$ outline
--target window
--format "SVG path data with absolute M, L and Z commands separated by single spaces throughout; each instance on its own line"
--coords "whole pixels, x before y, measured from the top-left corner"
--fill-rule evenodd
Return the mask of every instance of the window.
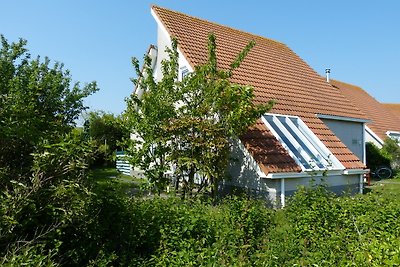
M 388 131 L 386 134 L 391 138 L 395 140 L 400 144 L 400 132 Z
M 268 128 L 281 143 L 291 156 L 302 169 L 306 171 L 317 170 L 323 170 L 344 169 L 343 166 L 329 150 L 307 126 L 299 117 L 273 114 L 265 114 L 263 117 L 263 121 Z
M 185 66 L 183 67 L 181 67 L 180 70 L 181 74 L 180 77 L 182 81 L 184 77 L 189 73 L 189 69 Z

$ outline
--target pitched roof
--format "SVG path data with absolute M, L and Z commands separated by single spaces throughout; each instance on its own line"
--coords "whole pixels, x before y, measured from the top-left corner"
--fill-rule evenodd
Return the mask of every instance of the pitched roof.
M 218 66 L 223 69 L 228 69 L 230 64 L 241 50 L 251 41 L 255 41 L 256 45 L 249 53 L 238 69 L 236 69 L 231 80 L 236 83 L 253 86 L 256 97 L 255 102 L 262 103 L 272 99 L 277 102 L 271 112 L 281 114 L 299 116 L 343 164 L 347 168 L 362 168 L 363 164 L 359 160 L 315 114 L 320 114 L 358 118 L 365 118 L 364 114 L 340 93 L 338 89 L 331 86 L 287 46 L 279 42 L 193 17 L 184 14 L 153 6 L 152 8 L 170 36 L 174 36 L 178 40 L 179 48 L 192 67 L 205 63 L 208 55 L 207 45 L 208 35 L 213 32 L 216 37 Z M 267 173 L 274 172 L 300 171 L 296 164 L 262 123 L 257 123 L 249 132 L 242 137 L 242 141 L 259 164 L 262 170 Z
M 396 116 L 400 119 L 400 103 L 383 103 L 384 106 L 388 109 Z
M 341 90 L 345 96 L 346 96 L 367 115 L 368 119 L 371 121 L 367 123 L 368 127 L 383 140 L 387 139 L 386 131 L 400 131 L 400 119 L 398 118 L 381 103 L 379 102 L 360 87 L 346 83 L 334 80 L 331 80 L 331 84 Z

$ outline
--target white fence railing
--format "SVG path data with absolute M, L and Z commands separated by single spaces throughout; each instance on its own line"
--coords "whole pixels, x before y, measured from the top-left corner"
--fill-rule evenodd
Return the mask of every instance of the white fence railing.
M 131 169 L 132 169 L 130 164 L 129 163 L 125 158 L 125 156 L 124 151 L 117 151 L 116 154 L 116 169 L 120 172 L 126 175 L 131 175 Z

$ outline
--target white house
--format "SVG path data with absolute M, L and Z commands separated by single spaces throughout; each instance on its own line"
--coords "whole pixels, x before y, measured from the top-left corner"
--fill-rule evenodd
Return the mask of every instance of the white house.
M 237 160 L 231 162 L 229 172 L 233 178 L 222 185 L 225 189 L 239 187 L 249 192 L 264 196 L 273 203 L 284 206 L 286 197 L 294 192 L 299 185 L 309 185 L 311 177 L 318 182 L 322 179 L 336 192 L 350 191 L 355 192 L 362 192 L 363 176 L 366 172 L 364 163 L 365 153 L 364 149 L 366 116 L 336 88 L 329 84 L 286 45 L 276 41 L 241 31 L 159 7 L 153 5 L 151 12 L 157 24 L 157 46 L 151 47 L 149 54 L 153 60 L 155 77 L 161 79 L 161 61 L 166 58 L 165 47 L 170 46 L 172 36 L 178 39 L 179 67 L 181 76 L 193 70 L 195 66 L 207 61 L 207 40 L 210 33 L 216 35 L 218 67 L 227 69 L 232 61 L 248 42 L 253 40 L 256 44 L 241 65 L 234 73 L 232 82 L 254 86 L 257 104 L 273 99 L 277 101 L 270 113 L 266 114 L 244 135 L 237 139 L 232 154 Z M 140 95 L 144 89 L 137 87 L 135 93 Z

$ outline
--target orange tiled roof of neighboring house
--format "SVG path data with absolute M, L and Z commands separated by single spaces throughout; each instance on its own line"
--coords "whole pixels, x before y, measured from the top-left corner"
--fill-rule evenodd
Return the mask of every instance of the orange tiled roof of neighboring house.
M 396 116 L 400 119 L 400 103 L 383 103 L 384 106 L 388 109 Z
M 276 104 L 271 112 L 281 114 L 299 116 L 343 164 L 347 168 L 364 168 L 363 164 L 334 134 L 315 114 L 321 114 L 365 119 L 365 115 L 346 98 L 342 95 L 340 91 L 329 84 L 286 45 L 276 41 L 241 31 L 155 6 L 152 6 L 155 14 L 164 26 L 169 34 L 177 38 L 179 48 L 192 67 L 205 63 L 208 55 L 207 45 L 208 35 L 213 32 L 216 37 L 217 51 L 217 59 L 220 68 L 227 69 L 240 51 L 252 40 L 256 43 L 239 68 L 234 71 L 232 82 L 240 84 L 253 86 L 256 97 L 255 102 L 264 103 L 272 99 L 276 100 Z M 244 144 L 258 163 L 262 170 L 266 173 L 301 171 L 294 161 L 269 131 L 263 123 L 257 123 L 241 139 Z
M 394 116 L 383 104 L 379 102 L 360 87 L 346 83 L 334 80 L 331 80 L 331 84 L 336 87 L 340 89 L 347 97 L 367 115 L 370 122 L 366 123 L 368 127 L 383 140 L 387 139 L 386 131 L 400 131 L 400 119 Z

